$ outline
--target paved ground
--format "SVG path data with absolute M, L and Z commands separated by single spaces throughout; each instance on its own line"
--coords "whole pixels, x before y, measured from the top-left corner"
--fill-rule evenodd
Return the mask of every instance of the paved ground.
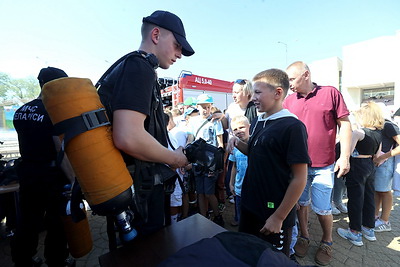
M 392 228 L 392 232 L 378 233 L 376 235 L 378 240 L 375 242 L 371 242 L 364 239 L 364 246 L 358 248 L 337 235 L 336 230 L 339 227 L 347 227 L 349 218 L 345 215 L 334 216 L 334 231 L 333 235 L 334 245 L 334 251 L 333 260 L 329 266 L 378 266 L 382 267 L 387 266 L 400 266 L 400 198 L 395 198 L 391 216 Z M 86 267 L 99 266 L 98 257 L 103 254 L 108 252 L 108 247 L 106 231 L 106 225 L 104 217 L 98 216 L 92 216 L 89 211 L 89 218 L 94 245 L 92 250 L 88 255 L 77 260 L 77 267 Z M 315 215 L 311 214 L 310 219 L 311 246 L 308 254 L 305 258 L 297 260 L 302 264 L 307 265 L 315 265 L 314 256 L 321 237 L 321 232 L 319 224 Z M 0 237 L 0 266 L 12 266 L 10 255 L 9 238 Z M 224 217 L 226 222 L 226 227 L 228 230 L 237 231 L 237 227 L 232 227 L 229 223 L 233 216 L 233 204 L 227 203 L 224 213 Z M 43 234 L 40 242 L 41 242 L 38 255 L 43 257 Z M 4 226 L 0 230 L 4 235 Z

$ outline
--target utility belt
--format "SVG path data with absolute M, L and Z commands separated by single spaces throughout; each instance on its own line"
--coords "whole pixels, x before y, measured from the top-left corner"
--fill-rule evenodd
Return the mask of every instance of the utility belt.
M 174 192 L 175 186 L 175 182 L 178 174 L 167 166 L 163 164 L 157 163 L 153 163 L 139 160 L 135 159 L 134 161 L 135 163 L 127 166 L 127 168 L 132 177 L 133 181 L 133 197 L 136 208 L 139 213 L 146 223 L 148 216 L 148 200 L 153 192 L 154 186 L 162 184 L 164 185 L 164 194 L 170 194 Z
M 164 188 L 167 194 L 172 192 L 167 188 L 170 183 L 174 184 L 178 174 L 173 170 L 164 164 L 158 163 L 147 162 L 135 159 L 135 164 L 127 166 L 127 168 L 131 175 L 134 181 L 135 190 L 138 192 L 146 192 L 151 191 L 155 185 L 164 184 Z

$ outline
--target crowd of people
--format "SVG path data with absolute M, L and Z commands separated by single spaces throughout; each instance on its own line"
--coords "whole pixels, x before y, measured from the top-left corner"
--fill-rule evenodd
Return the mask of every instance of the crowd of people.
M 363 246 L 362 236 L 369 241 L 376 241 L 375 232 L 391 231 L 390 214 L 393 194 L 400 194 L 400 173 L 395 174 L 396 165 L 400 164 L 396 156 L 400 154 L 400 130 L 391 116 L 385 116 L 385 108 L 373 102 L 364 103 L 352 114 L 348 109 L 340 91 L 331 86 L 321 86 L 312 81 L 310 68 L 303 62 L 297 61 L 288 66 L 286 70 L 268 69 L 256 74 L 252 80 L 240 79 L 235 81 L 232 90 L 233 101 L 224 112 L 215 107 L 213 98 L 207 94 L 198 94 L 195 104 L 188 106 L 181 103 L 174 107 L 163 107 L 156 68 L 167 69 L 183 56 L 191 56 L 195 52 L 187 41 L 183 25 L 178 16 L 166 11 L 157 11 L 142 20 L 142 40 L 135 56 L 128 56 L 106 76 L 98 92 L 112 125 L 112 136 L 114 144 L 121 152 L 128 167 L 138 161 L 165 164 L 176 172 L 175 189 L 166 196 L 163 182 L 153 177 L 152 189 L 146 196 L 146 216 L 137 210 L 133 225 L 141 236 L 148 235 L 165 226 L 165 222 L 174 223 L 191 215 L 191 207 L 197 207 L 196 211 L 222 226 L 226 223 L 222 217 L 225 197 L 232 195 L 235 206 L 235 216 L 230 223 L 238 227 L 238 231 L 257 236 L 270 243 L 292 260 L 306 255 L 310 246 L 309 219 L 310 210 L 316 214 L 322 230 L 322 236 L 315 257 L 316 264 L 325 265 L 331 263 L 333 251 L 333 214 L 349 213 L 349 229 L 337 228 L 338 235 L 357 246 Z M 63 266 L 69 264 L 67 246 L 57 214 L 57 209 L 65 184 L 74 183 L 75 175 L 69 165 L 56 165 L 59 139 L 52 136 L 52 125 L 40 97 L 18 109 L 14 124 L 18 134 L 22 162 L 19 166 L 21 219 L 12 247 L 13 260 L 17 266 L 30 266 L 38 244 L 37 236 L 42 227 L 31 222 L 40 222 L 45 213 L 47 235 L 45 243 L 45 255 L 47 266 Z M 187 145 L 200 138 L 210 145 L 226 149 L 223 172 L 212 171 L 198 164 L 189 162 L 183 150 Z M 38 78 L 41 87 L 51 80 L 67 76 L 63 70 L 49 67 L 41 70 Z M 21 114 L 38 113 L 43 120 L 33 120 L 34 116 Z M 345 194 L 348 198 L 347 207 L 342 201 Z

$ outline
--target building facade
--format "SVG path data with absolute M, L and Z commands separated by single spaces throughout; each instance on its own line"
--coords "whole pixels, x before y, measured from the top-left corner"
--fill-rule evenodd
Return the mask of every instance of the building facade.
M 384 36 L 353 44 L 349 45 L 343 47 L 343 55 L 342 59 L 337 57 L 316 61 L 309 64 L 312 74 L 312 79 L 319 84 L 324 85 L 333 85 L 341 91 L 350 110 L 357 109 L 361 103 L 371 100 L 378 102 L 384 102 L 389 108 L 390 112 L 395 112 L 400 106 L 400 29 L 395 35 L 389 36 Z

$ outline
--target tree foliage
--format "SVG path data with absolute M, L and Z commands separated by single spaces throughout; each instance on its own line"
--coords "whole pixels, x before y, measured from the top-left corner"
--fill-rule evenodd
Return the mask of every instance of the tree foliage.
M 8 105 L 25 103 L 29 101 L 38 96 L 40 91 L 40 87 L 38 81 L 33 77 L 21 78 L 17 79 L 11 78 L 8 74 L 0 72 L 0 105 Z

